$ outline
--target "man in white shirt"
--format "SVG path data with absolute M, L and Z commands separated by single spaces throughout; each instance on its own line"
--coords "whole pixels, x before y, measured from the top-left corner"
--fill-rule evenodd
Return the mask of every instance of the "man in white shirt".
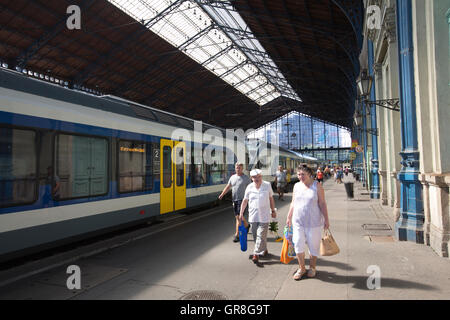
M 253 236 L 255 240 L 255 245 L 252 260 L 256 265 L 259 260 L 259 256 L 265 256 L 268 254 L 267 245 L 267 235 L 271 215 L 274 219 L 276 216 L 275 205 L 272 188 L 270 183 L 262 180 L 261 170 L 255 169 L 250 172 L 253 183 L 249 184 L 246 189 L 240 212 L 240 217 L 242 220 L 247 203 L 249 208 L 249 217 L 248 221 L 251 225 Z
M 284 171 L 282 166 L 281 165 L 278 167 L 278 171 L 276 171 L 275 176 L 275 181 L 279 197 L 278 199 L 282 201 L 284 201 L 283 194 L 284 196 L 284 189 L 286 186 L 287 181 L 286 172 Z

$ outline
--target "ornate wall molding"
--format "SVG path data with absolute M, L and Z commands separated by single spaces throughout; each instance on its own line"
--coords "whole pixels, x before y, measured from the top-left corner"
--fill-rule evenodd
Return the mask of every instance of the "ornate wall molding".
M 397 41 L 396 20 L 396 15 L 395 6 L 387 8 L 386 8 L 382 26 L 383 34 L 384 38 L 390 43 L 394 43 Z
M 382 64 L 380 63 L 375 63 L 373 67 L 375 72 L 376 79 L 382 79 L 383 72 L 382 71 Z

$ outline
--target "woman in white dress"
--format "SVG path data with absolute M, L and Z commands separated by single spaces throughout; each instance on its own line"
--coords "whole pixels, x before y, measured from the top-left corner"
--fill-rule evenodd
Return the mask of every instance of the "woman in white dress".
M 321 184 L 314 180 L 313 174 L 313 170 L 305 166 L 298 166 L 298 174 L 299 182 L 295 184 L 293 192 L 292 200 L 286 222 L 287 226 L 293 226 L 293 242 L 299 265 L 299 268 L 293 278 L 299 281 L 306 272 L 305 263 L 305 244 L 308 244 L 310 256 L 310 268 L 308 272 L 308 277 L 314 277 L 316 274 L 316 264 L 320 249 L 320 244 L 322 233 L 322 229 L 329 229 L 329 221 L 327 207 L 325 199 L 324 190 Z

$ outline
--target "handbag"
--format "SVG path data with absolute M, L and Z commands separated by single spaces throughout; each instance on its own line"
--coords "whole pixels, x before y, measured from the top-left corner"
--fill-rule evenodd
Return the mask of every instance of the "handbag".
M 245 227 L 243 222 L 241 220 L 241 223 L 238 229 L 239 235 L 239 239 L 240 243 L 241 251 L 247 251 L 247 228 Z
M 280 261 L 284 264 L 289 264 L 294 258 L 289 256 L 288 253 L 289 245 L 289 241 L 284 237 L 282 248 L 280 256 Z
M 338 254 L 340 250 L 329 229 L 326 229 L 323 236 L 322 237 L 320 245 L 320 255 L 323 256 L 330 256 Z

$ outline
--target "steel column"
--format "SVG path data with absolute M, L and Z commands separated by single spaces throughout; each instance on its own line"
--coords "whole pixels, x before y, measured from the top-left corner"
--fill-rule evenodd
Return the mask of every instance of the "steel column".
M 400 86 L 402 150 L 400 154 L 402 158 L 402 168 L 398 175 L 401 186 L 400 210 L 401 216 L 395 227 L 395 234 L 399 241 L 411 241 L 424 244 L 424 233 L 423 228 L 424 218 L 424 214 L 422 194 L 422 185 L 418 179 L 419 171 L 419 155 L 417 133 L 416 104 L 415 99 L 413 42 L 412 13 L 412 4 L 410 0 L 397 0 L 397 26 L 399 50 L 399 72 Z
M 372 199 L 380 199 L 380 192 L 379 175 L 378 171 L 379 169 L 378 146 L 377 135 L 372 133 L 372 158 L 371 160 L 372 164 L 372 168 L 371 172 L 372 176 L 372 181 L 370 195 Z M 368 39 L 368 59 L 369 75 L 374 77 L 374 71 L 373 67 L 375 62 L 374 59 L 374 51 L 373 44 L 372 40 Z M 377 106 L 375 104 L 371 104 L 371 108 L 370 112 L 371 118 L 371 129 L 377 131 L 377 117 L 376 110 Z M 373 80 L 370 96 L 370 101 L 376 101 L 375 83 Z

